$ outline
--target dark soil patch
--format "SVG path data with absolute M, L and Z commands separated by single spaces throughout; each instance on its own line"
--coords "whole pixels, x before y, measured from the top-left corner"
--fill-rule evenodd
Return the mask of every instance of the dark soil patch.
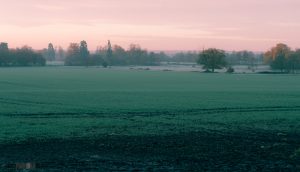
M 76 138 L 69 140 L 56 139 L 43 141 L 31 140 L 17 144 L 15 143 L 0 145 L 0 171 L 14 171 L 18 166 L 25 169 L 27 165 L 36 171 L 142 171 L 296 171 L 300 169 L 297 165 L 300 161 L 291 157 L 300 146 L 300 139 L 299 135 L 293 135 L 278 133 L 271 133 L 255 132 L 230 133 L 214 133 L 210 132 L 190 133 L 183 133 L 175 135 L 165 136 L 104 136 L 86 139 Z

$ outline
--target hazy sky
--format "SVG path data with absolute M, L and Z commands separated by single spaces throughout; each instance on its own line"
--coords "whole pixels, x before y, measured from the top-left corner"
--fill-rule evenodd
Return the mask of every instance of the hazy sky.
M 300 0 L 8 0 L 0 0 L 0 41 L 8 42 L 11 47 L 21 46 L 27 44 L 36 49 L 47 47 L 49 42 L 66 47 L 71 42 L 87 41 L 90 49 L 94 49 L 99 45 L 105 45 L 108 39 L 114 44 L 118 44 L 127 47 L 131 43 L 136 43 L 150 50 L 194 50 L 211 47 L 229 50 L 239 50 L 246 49 L 258 51 L 264 51 L 279 42 L 287 43 L 293 48 L 300 48 Z

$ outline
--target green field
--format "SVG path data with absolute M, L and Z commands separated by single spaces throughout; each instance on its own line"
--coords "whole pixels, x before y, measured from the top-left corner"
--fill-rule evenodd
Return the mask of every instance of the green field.
M 296 75 L 228 74 L 207 74 L 187 72 L 138 71 L 95 68 L 48 67 L 46 68 L 0 68 L 0 142 L 18 142 L 34 138 L 37 139 L 85 137 L 95 137 L 105 135 L 127 135 L 131 136 L 148 135 L 166 135 L 184 132 L 205 131 L 231 131 L 254 130 L 287 133 L 300 133 L 300 77 Z
M 104 69 L 100 68 L 70 67 L 32 67 L 30 68 L 0 68 L 0 171 L 10 171 L 18 168 L 22 170 L 26 169 L 25 163 L 32 164 L 33 171 L 188 171 L 275 171 L 300 171 L 300 75 L 242 74 L 212 74 L 192 72 L 176 72 L 131 70 L 119 68 Z

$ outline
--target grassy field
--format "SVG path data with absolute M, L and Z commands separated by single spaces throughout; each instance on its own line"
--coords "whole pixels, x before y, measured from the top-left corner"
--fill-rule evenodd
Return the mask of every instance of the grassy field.
M 125 137 L 157 137 L 188 133 L 202 132 L 215 133 L 270 133 L 276 135 L 300 135 L 300 77 L 296 75 L 232 74 L 208 74 L 192 72 L 173 72 L 151 71 L 120 70 L 96 68 L 64 67 L 48 67 L 44 68 L 0 68 L 0 143 L 5 144 L 26 142 L 32 140 L 71 139 L 78 138 L 94 139 L 106 136 Z

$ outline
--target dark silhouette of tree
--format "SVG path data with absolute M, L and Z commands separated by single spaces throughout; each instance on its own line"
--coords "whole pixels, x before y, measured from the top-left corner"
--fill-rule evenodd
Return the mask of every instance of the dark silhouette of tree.
M 203 65 L 203 68 L 209 71 L 211 69 L 212 72 L 216 71 L 214 70 L 216 69 L 220 69 L 226 66 L 225 56 L 226 56 L 224 51 L 223 50 L 219 50 L 214 48 L 209 48 L 211 49 L 204 50 L 202 53 L 201 52 L 197 61 L 197 63 Z
M 127 54 L 125 49 L 118 45 L 114 45 L 113 48 L 112 59 L 113 57 L 112 64 L 115 65 L 126 65 L 126 63 L 125 59 L 127 58 Z
M 80 49 L 79 44 L 75 43 L 70 43 L 70 44 L 67 50 L 66 54 L 65 65 L 72 66 L 81 66 L 82 64 L 80 57 L 81 57 L 80 54 Z
M 57 56 L 57 60 L 61 61 L 65 60 L 65 51 L 60 45 L 58 48 L 56 58 Z
M 143 53 L 141 48 L 140 46 L 135 44 L 131 44 L 128 51 L 127 50 L 128 55 L 127 62 L 129 64 L 135 65 L 139 65 L 139 60 L 138 58 L 142 56 Z
M 160 54 L 154 53 L 149 53 L 145 50 L 141 49 L 141 47 L 140 46 L 135 44 L 131 44 L 128 50 L 126 50 L 120 46 L 116 45 L 112 46 L 109 41 L 107 45 L 105 47 L 101 47 L 101 46 L 97 47 L 96 54 L 98 54 L 102 56 L 107 65 L 113 66 L 114 65 L 157 65 L 160 61 Z
M 296 71 L 300 69 L 300 49 L 297 50 L 292 52 L 289 54 L 286 64 L 287 64 L 286 68 L 287 66 L 287 72 L 292 73 L 296 73 Z
M 55 55 L 56 53 L 54 47 L 52 43 L 49 43 L 47 51 L 47 60 L 50 61 L 54 61 L 55 59 Z
M 174 62 L 188 62 L 192 63 L 193 61 L 193 63 L 197 61 L 199 54 L 198 52 L 194 52 L 190 51 L 188 52 L 182 52 L 176 53 L 176 54 L 172 56 L 171 61 Z
M 3 53 L 8 53 L 9 52 L 8 43 L 1 42 L 0 45 L 0 52 Z
M 41 55 L 43 54 L 35 52 L 32 48 L 27 46 L 23 46 L 22 48 L 18 48 L 16 49 L 11 51 L 10 66 L 44 66 L 46 63 L 46 59 Z
M 66 53 L 65 64 L 65 65 L 70 66 L 100 66 L 103 62 L 103 60 L 102 55 L 96 53 L 91 55 L 89 52 L 88 47 L 86 41 L 81 41 L 80 44 L 75 43 L 71 43 Z
M 89 54 L 90 54 L 88 48 L 87 42 L 83 40 L 83 41 L 80 42 L 80 57 L 83 59 L 88 58 Z
M 126 50 L 120 46 L 116 45 L 112 46 L 110 41 L 108 41 L 107 45 L 103 47 L 97 47 L 95 54 L 90 54 L 87 47 L 87 43 L 83 40 L 80 44 L 72 43 L 69 47 L 66 54 L 65 65 L 78 66 L 97 66 L 101 65 L 105 67 L 107 66 L 120 65 L 158 65 L 162 56 L 164 57 L 167 56 L 163 53 L 158 54 L 153 52 L 148 53 L 148 51 L 143 49 L 138 45 L 134 44 L 130 45 L 129 49 Z
M 103 61 L 102 66 L 105 68 L 109 67 L 108 66 L 107 62 L 105 61 Z
M 158 53 L 155 53 L 157 57 L 157 63 L 164 62 L 170 62 L 174 59 L 165 53 L 165 52 L 162 51 Z M 192 61 L 194 62 L 197 60 Z
M 112 46 L 110 42 L 110 40 L 108 40 L 107 48 L 106 55 L 106 61 L 108 64 L 109 65 L 113 65 L 113 58 L 112 60 L 113 56 L 113 53 Z
M 90 54 L 88 48 L 87 42 L 83 40 L 83 41 L 80 42 L 80 60 L 79 58 L 80 63 L 84 64 L 85 66 L 89 66 L 89 64 L 91 64 Z
M 9 52 L 8 43 L 1 42 L 0 45 L 0 66 L 6 66 L 9 60 Z
M 288 67 L 287 63 L 289 55 L 291 54 L 291 49 L 285 44 L 280 43 L 275 46 L 276 47 L 271 48 L 271 50 L 267 51 L 264 55 L 265 62 L 268 64 L 270 64 L 271 68 L 275 70 L 279 70 L 282 72 L 288 72 Z
M 297 49 L 295 52 L 294 56 L 295 54 L 295 56 L 293 60 L 294 62 L 295 60 L 295 66 L 294 64 L 295 68 L 295 71 L 300 70 L 300 49 Z
M 0 66 L 44 66 L 46 63 L 46 61 L 42 54 L 35 51 L 31 48 L 32 47 L 25 46 L 21 48 L 13 49 L 9 49 L 7 43 L 0 43 Z
M 248 67 L 248 69 L 250 69 L 254 72 L 256 67 L 258 64 L 262 64 L 263 62 L 261 58 L 262 54 L 258 53 L 255 53 L 251 51 L 243 50 L 244 51 L 240 51 L 234 52 L 226 53 L 226 61 L 227 61 L 229 65 L 247 65 Z
M 146 50 L 141 48 L 139 45 L 135 44 L 131 44 L 128 50 L 127 49 L 127 54 L 126 61 L 127 65 L 147 65 L 145 66 L 152 65 L 158 65 L 160 61 L 159 62 L 158 54 L 154 53 L 155 52 L 150 53 Z
M 103 63 L 103 59 L 101 55 L 97 54 L 91 54 L 87 59 L 86 66 L 101 66 Z

